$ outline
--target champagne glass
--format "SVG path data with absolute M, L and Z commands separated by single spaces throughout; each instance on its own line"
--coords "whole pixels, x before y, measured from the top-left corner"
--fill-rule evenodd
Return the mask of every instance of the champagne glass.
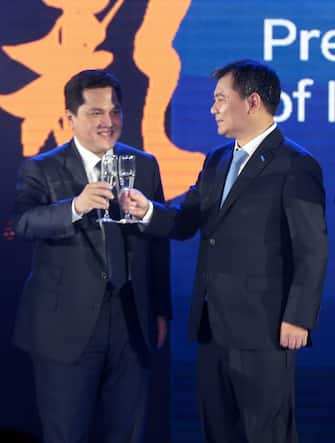
M 118 156 L 111 153 L 106 153 L 102 158 L 101 163 L 101 167 L 100 180 L 104 182 L 109 183 L 112 193 L 115 189 L 117 195 L 119 191 L 118 176 Z M 97 222 L 101 223 L 118 222 L 111 218 L 108 210 L 110 209 L 106 208 L 103 216 L 98 218 Z
M 119 184 L 122 192 L 126 192 L 133 188 L 135 179 L 136 171 L 136 160 L 135 155 L 119 155 L 118 162 L 118 170 Z M 124 216 L 118 223 L 138 223 L 138 220 L 133 217 L 132 215 L 125 211 Z

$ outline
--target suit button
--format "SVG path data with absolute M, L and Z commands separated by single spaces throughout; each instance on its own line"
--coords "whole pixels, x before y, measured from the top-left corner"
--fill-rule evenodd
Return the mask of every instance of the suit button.
M 107 280 L 108 278 L 108 276 L 106 272 L 101 272 L 101 277 L 103 280 Z
M 214 238 L 210 238 L 209 241 L 209 242 L 211 246 L 215 246 L 216 242 Z

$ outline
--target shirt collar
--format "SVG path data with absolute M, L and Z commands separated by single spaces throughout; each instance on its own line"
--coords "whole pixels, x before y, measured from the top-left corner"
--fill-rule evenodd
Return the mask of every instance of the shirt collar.
M 247 152 L 249 157 L 253 154 L 266 137 L 277 127 L 277 123 L 273 123 L 272 125 L 256 137 L 243 146 L 243 150 Z M 236 139 L 235 142 L 234 151 L 242 148 L 238 146 Z

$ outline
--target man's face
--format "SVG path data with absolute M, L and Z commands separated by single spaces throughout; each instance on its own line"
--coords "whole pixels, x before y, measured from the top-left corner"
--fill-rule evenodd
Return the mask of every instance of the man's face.
M 112 148 L 121 135 L 122 127 L 122 114 L 120 104 L 112 87 L 102 87 L 104 88 L 86 89 L 83 92 L 84 103 L 77 109 L 77 115 L 67 110 L 67 115 L 69 122 L 74 134 L 82 145 L 87 149 L 101 157 L 108 149 Z
M 216 120 L 218 129 L 218 134 L 232 138 L 241 139 L 248 133 L 249 127 L 249 111 L 250 107 L 247 98 L 243 99 L 240 96 L 238 92 L 233 89 L 233 78 L 230 72 L 218 80 L 214 93 L 214 102 L 211 108 L 211 112 L 214 116 Z

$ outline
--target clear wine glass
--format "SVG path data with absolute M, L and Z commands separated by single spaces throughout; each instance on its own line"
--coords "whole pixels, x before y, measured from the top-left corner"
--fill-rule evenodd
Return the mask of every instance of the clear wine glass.
M 126 192 L 134 186 L 135 177 L 136 173 L 136 160 L 135 155 L 119 155 L 118 162 L 118 172 L 119 182 L 121 193 Z M 125 211 L 124 216 L 118 223 L 138 223 L 138 220 L 133 217 L 132 215 Z
M 101 164 L 101 169 L 100 180 L 109 184 L 112 192 L 115 190 L 116 194 L 120 193 L 119 192 L 118 173 L 118 156 L 111 153 L 107 153 L 102 157 Z M 98 218 L 96 222 L 102 223 L 117 222 L 117 220 L 111 219 L 108 208 L 106 208 L 103 216 Z

